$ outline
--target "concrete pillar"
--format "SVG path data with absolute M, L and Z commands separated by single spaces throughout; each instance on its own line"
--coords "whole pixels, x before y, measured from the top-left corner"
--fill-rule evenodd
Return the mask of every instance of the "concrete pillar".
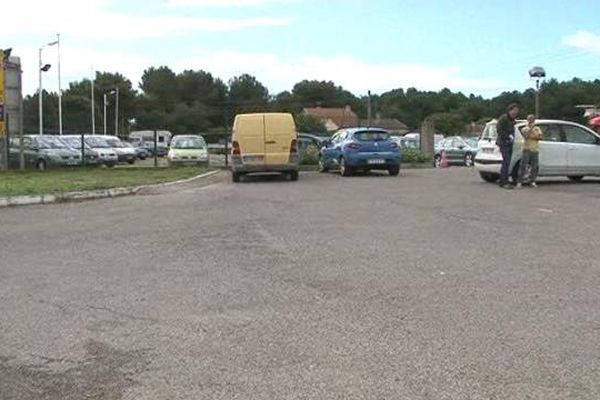
M 421 130 L 420 135 L 420 150 L 423 154 L 433 158 L 434 152 L 434 142 L 435 128 L 433 120 L 428 118 L 423 121 Z

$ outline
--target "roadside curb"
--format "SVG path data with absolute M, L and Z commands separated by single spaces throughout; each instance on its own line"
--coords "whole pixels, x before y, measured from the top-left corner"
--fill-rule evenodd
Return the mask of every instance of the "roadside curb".
M 0 208 L 4 208 L 8 207 L 58 203 L 65 202 L 73 202 L 98 199 L 120 197 L 134 195 L 144 189 L 157 188 L 179 184 L 187 183 L 218 174 L 221 170 L 215 170 L 192 177 L 176 181 L 130 187 L 113 188 L 109 189 L 61 193 L 40 195 L 0 197 Z

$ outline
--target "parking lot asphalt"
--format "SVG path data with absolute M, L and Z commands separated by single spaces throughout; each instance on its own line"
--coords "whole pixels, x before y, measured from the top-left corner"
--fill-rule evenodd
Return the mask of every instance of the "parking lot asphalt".
M 342 178 L 334 174 L 302 173 L 298 183 L 270 177 L 233 185 L 226 176 L 208 186 L 198 183 L 127 198 L 0 210 L 0 399 L 586 399 L 600 399 L 600 181 L 576 184 L 553 180 L 533 189 L 506 191 L 480 181 L 473 169 L 452 168 L 444 170 L 406 170 L 394 178 L 383 175 Z

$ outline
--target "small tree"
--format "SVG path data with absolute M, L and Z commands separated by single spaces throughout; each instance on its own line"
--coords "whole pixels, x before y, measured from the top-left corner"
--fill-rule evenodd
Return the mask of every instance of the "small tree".
M 296 116 L 296 124 L 298 132 L 315 133 L 328 133 L 325 124 L 319 119 L 309 114 L 301 113 Z

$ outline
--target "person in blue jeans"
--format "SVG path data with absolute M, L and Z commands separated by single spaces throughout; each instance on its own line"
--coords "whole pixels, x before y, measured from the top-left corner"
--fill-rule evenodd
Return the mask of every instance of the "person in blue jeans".
M 510 164 L 511 162 L 513 149 L 515 124 L 520 111 L 519 104 L 513 103 L 507 107 L 507 112 L 500 117 L 497 122 L 497 138 L 496 143 L 499 147 L 503 158 L 502 163 L 500 179 L 499 183 L 501 188 L 511 189 L 512 187 L 509 182 L 510 170 Z

